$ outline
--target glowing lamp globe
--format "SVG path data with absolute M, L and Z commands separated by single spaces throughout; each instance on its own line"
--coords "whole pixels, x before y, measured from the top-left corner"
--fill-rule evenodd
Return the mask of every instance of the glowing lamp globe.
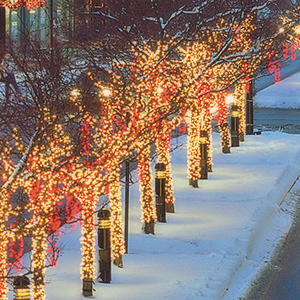
M 30 300 L 30 287 L 29 289 L 30 282 L 27 276 L 23 275 L 21 275 L 16 278 L 15 278 L 13 283 L 14 285 L 14 300 Z

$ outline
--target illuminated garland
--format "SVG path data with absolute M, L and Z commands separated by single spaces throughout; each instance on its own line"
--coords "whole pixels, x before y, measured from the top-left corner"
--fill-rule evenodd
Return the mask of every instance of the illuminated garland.
M 280 59 L 274 59 L 275 53 L 276 52 L 269 49 L 268 56 L 268 60 L 269 60 L 268 64 L 268 68 L 269 74 L 274 74 L 275 83 L 279 83 L 280 81 L 280 70 L 281 64 L 279 60 Z
M 1 184 L 0 191 L 0 300 L 7 300 L 6 295 L 8 291 L 8 286 L 6 278 L 8 274 L 7 270 L 8 264 L 8 253 L 7 255 L 9 239 L 15 240 L 15 233 L 12 227 L 6 227 L 6 223 L 10 217 L 18 216 L 18 207 L 13 207 L 9 202 L 13 194 L 17 189 L 20 184 L 19 179 L 21 178 L 17 176 L 13 182 L 10 182 L 8 186 L 5 186 L 9 179 L 13 174 L 15 166 L 13 162 L 10 158 L 15 146 L 18 150 L 22 150 L 23 146 L 19 144 L 20 140 L 17 135 L 17 131 L 14 127 L 11 137 L 13 138 L 11 143 L 8 142 L 4 143 L 1 140 L 0 165 L 1 163 L 0 184 Z
M 26 208 L 29 212 L 32 212 L 32 216 L 26 229 L 27 233 L 32 232 L 32 248 L 31 255 L 32 263 L 33 281 L 32 294 L 33 300 L 44 300 L 46 297 L 44 287 L 45 282 L 44 277 L 47 252 L 47 240 L 49 233 L 49 222 L 55 210 L 58 203 L 63 197 L 63 190 L 60 186 L 63 182 L 62 174 L 58 172 L 53 172 L 51 166 L 58 164 L 60 157 L 64 155 L 68 148 L 70 142 L 61 125 L 54 125 L 53 136 L 45 138 L 49 144 L 49 149 L 46 153 L 42 147 L 36 146 L 28 159 L 27 170 L 29 174 L 36 174 L 23 184 L 29 198 L 29 202 Z M 47 115 L 44 120 L 47 120 Z
M 139 182 L 140 198 L 142 213 L 141 219 L 144 223 L 143 227 L 144 233 L 149 234 L 149 233 L 154 234 L 154 223 L 156 219 L 156 212 L 154 204 L 154 198 L 152 186 L 152 180 L 150 164 L 150 145 L 146 146 L 138 157 L 138 168 Z
M 245 102 L 246 98 L 245 89 L 246 85 L 244 83 L 240 83 L 235 85 L 234 93 L 234 97 L 235 105 L 237 105 L 239 114 L 239 127 L 238 129 L 240 137 L 240 141 L 244 141 L 244 135 L 246 131 L 246 127 L 245 108 Z
M 123 224 L 121 215 L 122 211 L 121 202 L 121 191 L 119 167 L 118 169 L 110 171 L 109 180 L 109 196 L 111 212 L 111 218 L 110 216 L 111 224 L 111 233 L 112 251 L 114 264 L 120 267 L 123 267 L 122 256 L 125 252 L 123 234 Z M 117 167 L 117 161 L 115 165 Z
M 21 6 L 22 6 L 28 10 L 32 9 L 36 9 L 36 8 L 45 6 L 45 0 L 15 0 L 17 1 L 11 0 L 4 0 L 2 3 L 3 6 L 9 9 L 17 9 Z
M 197 181 L 200 177 L 200 142 L 200 122 L 201 118 L 199 113 L 198 113 L 197 109 L 193 109 L 189 111 L 191 115 L 190 118 L 190 122 L 188 125 L 188 177 L 190 181 L 190 184 L 196 184 Z
M 0 300 L 7 300 L 7 299 L 6 295 L 8 291 L 8 287 L 6 278 L 7 274 L 7 251 L 8 239 L 7 235 L 3 230 L 5 225 L 1 223 L 0 243 Z
M 80 200 L 81 204 L 81 215 L 82 221 L 81 232 L 82 236 L 81 236 L 80 240 L 82 247 L 81 246 L 82 256 L 82 261 L 80 265 L 81 267 L 81 279 L 88 279 L 93 280 L 95 277 L 94 260 L 95 262 L 95 240 L 96 232 L 95 228 L 96 220 L 95 216 L 96 204 L 96 200 L 90 191 L 89 192 L 87 187 L 84 191 L 85 192 Z
M 228 90 L 226 90 L 216 94 L 216 100 L 218 108 L 217 113 L 217 121 L 220 133 L 222 151 L 225 152 L 229 152 L 230 150 L 230 131 L 228 123 L 228 106 L 226 103 L 226 98 L 228 94 Z

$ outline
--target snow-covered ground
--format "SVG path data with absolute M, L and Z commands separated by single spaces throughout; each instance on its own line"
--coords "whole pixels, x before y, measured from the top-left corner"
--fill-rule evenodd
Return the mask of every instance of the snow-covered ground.
M 186 160 L 187 149 L 185 136 L 174 139 L 172 144 L 184 144 L 172 153 L 172 160 L 176 214 L 167 214 L 167 223 L 156 223 L 156 235 L 144 235 L 141 230 L 138 183 L 134 184 L 130 190 L 130 215 L 129 254 L 124 255 L 124 269 L 112 267 L 112 284 L 102 284 L 95 282 L 95 290 L 93 299 L 118 300 L 160 300 L 164 299 L 181 300 L 188 299 L 219 300 L 236 300 L 243 296 L 251 282 L 270 259 L 278 242 L 285 236 L 291 224 L 297 198 L 297 192 L 300 188 L 300 180 L 293 186 L 300 173 L 300 135 L 291 135 L 280 132 L 263 132 L 262 135 L 245 136 L 245 142 L 241 143 L 239 148 L 232 148 L 230 154 L 221 153 L 219 134 L 213 133 L 214 166 L 208 180 L 199 180 L 199 190 L 188 186 Z M 47 269 L 47 300 L 74 300 L 85 299 L 81 294 L 81 284 L 79 268 L 81 258 L 80 243 L 80 227 L 62 234 L 61 242 L 64 246 L 57 268 Z M 259 105 L 273 107 L 284 101 L 291 103 L 298 95 L 297 91 L 292 92 L 287 80 L 282 82 L 258 93 L 255 100 Z M 297 103 L 293 103 L 294 107 L 300 104 L 300 95 Z M 8 299 L 14 298 L 11 291 Z M 272 97 L 267 96 L 275 89 Z

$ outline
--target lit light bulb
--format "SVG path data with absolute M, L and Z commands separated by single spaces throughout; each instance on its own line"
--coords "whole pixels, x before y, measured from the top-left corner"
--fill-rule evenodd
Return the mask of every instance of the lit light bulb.
M 300 33 L 300 26 L 296 26 L 295 29 L 295 33 L 299 35 Z
M 112 92 L 111 94 L 111 90 L 107 89 L 103 89 L 103 91 L 102 91 L 104 96 L 107 97 L 111 96 Z
M 80 91 L 77 89 L 73 89 L 75 90 L 72 90 L 70 94 L 72 95 L 70 96 L 76 97 L 80 95 Z
M 163 88 L 162 87 L 158 87 L 157 90 L 157 91 L 159 94 L 163 93 Z
M 211 114 L 215 114 L 217 112 L 218 108 L 215 106 L 214 106 L 210 108 L 210 112 Z
M 226 104 L 229 105 L 233 104 L 234 102 L 234 95 L 232 94 L 228 94 L 228 96 L 226 98 Z

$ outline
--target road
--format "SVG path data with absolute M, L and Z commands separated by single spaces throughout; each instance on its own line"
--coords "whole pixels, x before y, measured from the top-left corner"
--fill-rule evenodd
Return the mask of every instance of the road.
M 299 217 L 296 217 L 294 221 L 293 225 L 283 244 L 278 250 L 275 256 L 261 273 L 260 277 L 253 283 L 253 287 L 248 292 L 247 296 L 243 300 L 300 300 L 300 257 L 299 253 L 300 245 L 300 226 Z M 300 210 L 298 204 L 298 210 L 296 215 L 299 216 Z

